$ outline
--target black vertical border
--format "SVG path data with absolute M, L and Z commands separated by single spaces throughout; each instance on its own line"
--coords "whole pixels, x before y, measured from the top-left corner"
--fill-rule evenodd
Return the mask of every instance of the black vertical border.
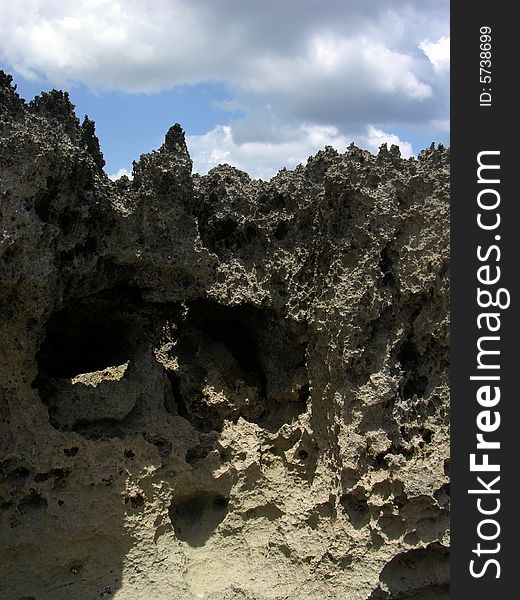
M 520 350 L 517 346 L 518 327 L 519 265 L 520 220 L 516 218 L 520 194 L 515 185 L 520 169 L 519 150 L 515 151 L 520 105 L 513 107 L 516 72 L 515 63 L 519 55 L 517 44 L 520 37 L 519 26 L 513 16 L 514 3 L 474 0 L 467 2 L 452 0 L 451 7 L 451 319 L 451 450 L 452 548 L 451 571 L 451 597 L 455 600 L 500 600 L 515 597 L 520 569 L 519 523 L 520 491 L 520 393 L 516 378 L 520 376 Z M 482 578 L 475 578 L 470 574 L 469 563 L 478 542 L 477 525 L 484 517 L 477 512 L 476 497 L 467 493 L 475 487 L 477 473 L 470 473 L 469 455 L 475 451 L 477 427 L 476 420 L 480 408 L 476 400 L 477 384 L 468 378 L 476 373 L 477 341 L 479 334 L 477 327 L 477 269 L 480 264 L 475 253 L 478 245 L 488 246 L 497 232 L 501 237 L 501 287 L 509 288 L 512 306 L 501 312 L 500 350 L 501 374 L 500 429 L 494 439 L 500 439 L 502 449 L 489 454 L 500 461 L 500 490 L 501 508 L 496 517 L 501 526 L 499 553 L 487 556 L 500 560 L 501 578 L 495 579 L 496 569 L 490 567 Z M 500 231 L 484 232 L 477 227 L 477 195 L 482 186 L 477 185 L 477 154 L 484 150 L 500 150 L 500 208 L 501 220 Z M 492 106 L 479 107 L 479 97 L 483 87 L 490 87 L 480 82 L 480 27 L 492 27 Z

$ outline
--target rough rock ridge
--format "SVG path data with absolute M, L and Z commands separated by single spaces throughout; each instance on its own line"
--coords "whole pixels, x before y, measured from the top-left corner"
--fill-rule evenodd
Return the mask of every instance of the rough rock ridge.
M 448 598 L 449 510 L 448 378 L 449 360 L 449 151 L 440 146 L 423 151 L 417 159 L 402 160 L 398 148 L 383 146 L 377 156 L 352 146 L 342 155 L 328 146 L 293 171 L 282 170 L 270 181 L 253 180 L 245 173 L 223 164 L 204 176 L 194 175 L 182 128 L 174 124 L 160 149 L 134 163 L 134 178 L 111 182 L 103 171 L 104 162 L 91 120 L 78 121 L 66 92 L 47 92 L 28 103 L 19 98 L 8 75 L 0 73 L 0 555 L 0 600 L 188 599 L 235 600 L 436 600 Z

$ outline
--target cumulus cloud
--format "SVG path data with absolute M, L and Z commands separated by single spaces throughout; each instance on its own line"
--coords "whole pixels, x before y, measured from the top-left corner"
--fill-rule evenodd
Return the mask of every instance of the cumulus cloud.
M 296 11 L 292 0 L 266 0 L 261 3 L 245 3 L 241 0 L 200 0 L 196 3 L 185 0 L 155 0 L 145 3 L 135 0 L 20 0 L 0 5 L 0 53 L 4 60 L 28 78 L 44 77 L 56 83 L 82 82 L 92 87 L 128 91 L 155 91 L 171 86 L 213 80 L 226 81 L 240 89 L 263 93 L 275 93 L 292 89 L 295 80 L 303 85 L 315 76 L 319 85 L 341 78 L 346 89 L 386 93 L 390 90 L 419 101 L 431 93 L 428 84 L 420 80 L 420 59 L 414 54 L 415 40 L 405 38 L 406 11 L 400 16 L 395 13 L 395 2 L 383 0 L 377 3 L 332 0 L 317 7 L 311 0 L 300 0 Z M 409 0 L 408 6 L 414 8 L 414 31 L 441 30 L 441 20 L 437 13 L 438 1 L 422 2 Z
M 369 125 L 367 129 L 367 134 L 365 140 L 360 143 L 365 146 L 374 153 L 378 151 L 382 144 L 386 144 L 389 146 L 394 145 L 399 146 L 401 154 L 403 158 L 408 158 L 414 155 L 414 151 L 412 146 L 409 142 L 401 140 L 396 134 L 388 133 L 371 125 Z
M 419 47 L 426 55 L 432 64 L 436 72 L 445 72 L 449 71 L 450 65 L 450 38 L 446 36 L 441 36 L 435 43 L 427 39 L 420 42 Z
M 339 134 L 335 127 L 313 126 L 303 125 L 293 131 L 291 136 L 283 141 L 252 141 L 238 142 L 234 137 L 232 126 L 218 126 L 203 135 L 189 136 L 186 141 L 194 163 L 194 171 L 203 174 L 219 164 L 226 163 L 246 171 L 254 178 L 269 179 L 282 167 L 292 168 L 305 161 L 307 157 L 326 145 L 331 145 L 340 149 L 345 149 L 350 140 Z
M 194 171 L 203 174 L 219 164 L 226 163 L 246 171 L 254 178 L 269 179 L 282 167 L 293 168 L 302 163 L 311 155 L 328 145 L 343 153 L 349 144 L 353 141 L 363 148 L 377 152 L 383 143 L 399 145 L 404 158 L 413 156 L 413 149 L 410 143 L 400 140 L 397 135 L 385 132 L 370 125 L 364 131 L 357 134 L 343 135 L 334 126 L 303 125 L 279 142 L 257 141 L 236 142 L 232 126 L 217 126 L 204 135 L 188 136 L 187 142 L 194 164 Z
M 120 168 L 117 172 L 110 174 L 108 174 L 108 176 L 111 180 L 115 181 L 119 179 L 123 176 L 125 176 L 129 178 L 129 179 L 133 179 L 133 173 L 125 168 Z
M 241 111 L 243 116 L 227 125 L 216 126 L 202 136 L 192 136 L 190 142 L 197 167 L 202 170 L 225 160 L 264 176 L 278 166 L 294 166 L 320 145 L 346 146 L 352 140 L 373 150 L 380 141 L 397 142 L 396 124 L 406 125 L 446 123 L 449 115 L 446 72 L 449 68 L 449 0 L 408 0 L 396 4 L 395 0 L 328 0 L 319 4 L 314 0 L 265 0 L 256 3 L 239 0 L 152 0 L 146 3 L 139 0 L 21 0 L 0 3 L 0 58 L 11 69 L 29 79 L 45 80 L 60 87 L 81 84 L 99 92 L 156 93 L 169 88 L 209 82 L 223 83 L 231 95 L 224 107 Z M 411 145 L 399 139 L 403 154 L 411 153 Z

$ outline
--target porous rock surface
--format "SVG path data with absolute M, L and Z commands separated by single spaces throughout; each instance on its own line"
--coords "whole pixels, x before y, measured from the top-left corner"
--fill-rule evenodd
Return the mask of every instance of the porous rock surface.
M 382 147 L 377 157 L 352 145 L 343 155 L 328 147 L 291 172 L 283 170 L 270 181 L 253 180 L 245 173 L 224 164 L 204 176 L 194 175 L 181 126 L 173 125 L 159 150 L 142 156 L 134 166 L 134 179 L 108 180 L 92 121 L 78 122 L 66 93 L 50 91 L 25 104 L 3 72 L 0 78 L 1 271 L 0 278 L 0 600 L 186 599 L 237 600 L 436 600 L 448 597 L 449 520 L 448 367 L 449 153 L 433 145 L 416 159 L 402 160 L 397 148 Z

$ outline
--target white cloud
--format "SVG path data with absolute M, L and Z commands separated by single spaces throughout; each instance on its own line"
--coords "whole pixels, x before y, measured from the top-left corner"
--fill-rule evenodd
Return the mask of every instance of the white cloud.
M 356 37 L 349 40 L 327 36 L 312 39 L 300 55 L 274 58 L 269 55 L 255 57 L 253 68 L 234 84 L 235 92 L 245 105 L 259 107 L 269 104 L 280 116 L 323 124 L 350 125 L 365 121 L 380 122 L 397 120 L 403 116 L 412 116 L 432 109 L 433 88 L 431 83 L 422 81 L 415 58 L 405 53 L 390 49 L 381 42 Z
M 421 32 L 444 29 L 435 8 L 441 3 L 447 9 L 447 0 L 432 2 L 411 1 L 407 4 L 413 8 L 414 34 L 404 38 L 404 23 L 410 19 L 405 10 L 401 16 L 395 12 L 395 1 L 383 0 L 377 3 L 332 0 L 319 6 L 309 0 L 300 0 L 298 10 L 294 10 L 294 0 L 268 0 L 254 5 L 238 0 L 200 0 L 195 3 L 184 0 L 156 0 L 145 3 L 135 0 L 18 0 L 0 4 L 0 56 L 18 71 L 33 78 L 42 76 L 54 83 L 82 82 L 94 88 L 129 91 L 155 91 L 172 86 L 211 80 L 225 81 L 239 89 L 271 92 L 291 85 L 295 78 L 319 76 L 322 81 L 340 77 L 351 88 L 350 75 L 360 76 L 355 85 L 398 92 L 419 100 L 429 94 L 428 84 L 420 80 L 420 63 L 414 55 Z
M 392 0 L 330 0 L 320 3 L 310 0 L 276 0 L 249 3 L 242 0 L 150 0 L 21 0 L 0 2 L 0 59 L 11 69 L 27 78 L 44 79 L 56 86 L 67 87 L 79 82 L 97 91 L 119 91 L 133 93 L 152 93 L 172 87 L 207 82 L 224 83 L 231 97 L 219 107 L 242 111 L 242 118 L 213 128 L 204 135 L 190 137 L 197 168 L 204 170 L 217 162 L 229 161 L 261 177 L 284 165 L 293 166 L 324 144 L 344 147 L 353 140 L 373 151 L 379 142 L 400 143 L 404 156 L 411 152 L 411 146 L 386 130 L 397 131 L 399 123 L 409 130 L 419 124 L 447 123 L 449 118 L 447 70 L 449 66 L 449 0 L 408 0 L 400 4 Z
M 327 145 L 344 149 L 348 144 L 347 139 L 339 134 L 335 127 L 311 126 L 299 126 L 287 140 L 275 142 L 265 142 L 248 141 L 240 143 L 234 139 L 232 126 L 218 126 L 203 135 L 188 136 L 187 141 L 188 147 L 194 163 L 194 171 L 204 174 L 219 164 L 226 163 L 246 171 L 254 178 L 270 179 L 281 167 L 293 168 L 306 160 L 308 156 Z
M 326 85 L 328 89 L 348 90 L 351 96 L 360 92 L 364 94 L 368 91 L 381 94 L 399 92 L 406 97 L 419 101 L 431 96 L 432 91 L 429 85 L 420 81 L 414 73 L 414 59 L 407 54 L 392 50 L 380 42 L 360 37 L 346 39 L 323 36 L 313 40 L 307 53 L 300 56 L 274 63 L 269 57 L 257 59 L 257 70 L 261 77 L 253 77 L 244 85 L 258 92 L 276 92 L 279 88 L 285 92 L 293 90 L 296 83 L 299 93 L 304 85 L 309 85 L 313 79 L 315 86 Z
M 218 126 L 203 135 L 188 136 L 187 144 L 194 163 L 194 171 L 203 174 L 220 164 L 226 163 L 245 171 L 253 178 L 270 179 L 281 167 L 293 168 L 327 145 L 331 146 L 343 153 L 352 141 L 376 154 L 383 143 L 399 145 L 404 158 L 414 155 L 411 143 L 400 140 L 397 135 L 387 133 L 370 125 L 361 134 L 348 136 L 340 134 L 336 128 L 331 126 L 302 125 L 290 133 L 286 133 L 279 142 L 236 142 L 232 126 Z
M 425 54 L 432 64 L 436 72 L 440 73 L 449 71 L 450 67 L 450 38 L 446 36 L 442 36 L 435 43 L 427 39 L 420 42 L 419 47 Z
M 412 146 L 409 142 L 401 140 L 396 134 L 387 133 L 369 124 L 365 142 L 367 149 L 368 149 L 375 153 L 379 150 L 380 146 L 385 143 L 389 146 L 396 145 L 400 147 L 401 156 L 404 158 L 408 158 L 414 155 L 414 151 Z
M 124 168 L 120 168 L 117 172 L 110 174 L 108 174 L 108 176 L 111 180 L 115 181 L 122 177 L 122 176 L 126 176 L 130 179 L 133 179 L 133 175 L 132 172 Z

